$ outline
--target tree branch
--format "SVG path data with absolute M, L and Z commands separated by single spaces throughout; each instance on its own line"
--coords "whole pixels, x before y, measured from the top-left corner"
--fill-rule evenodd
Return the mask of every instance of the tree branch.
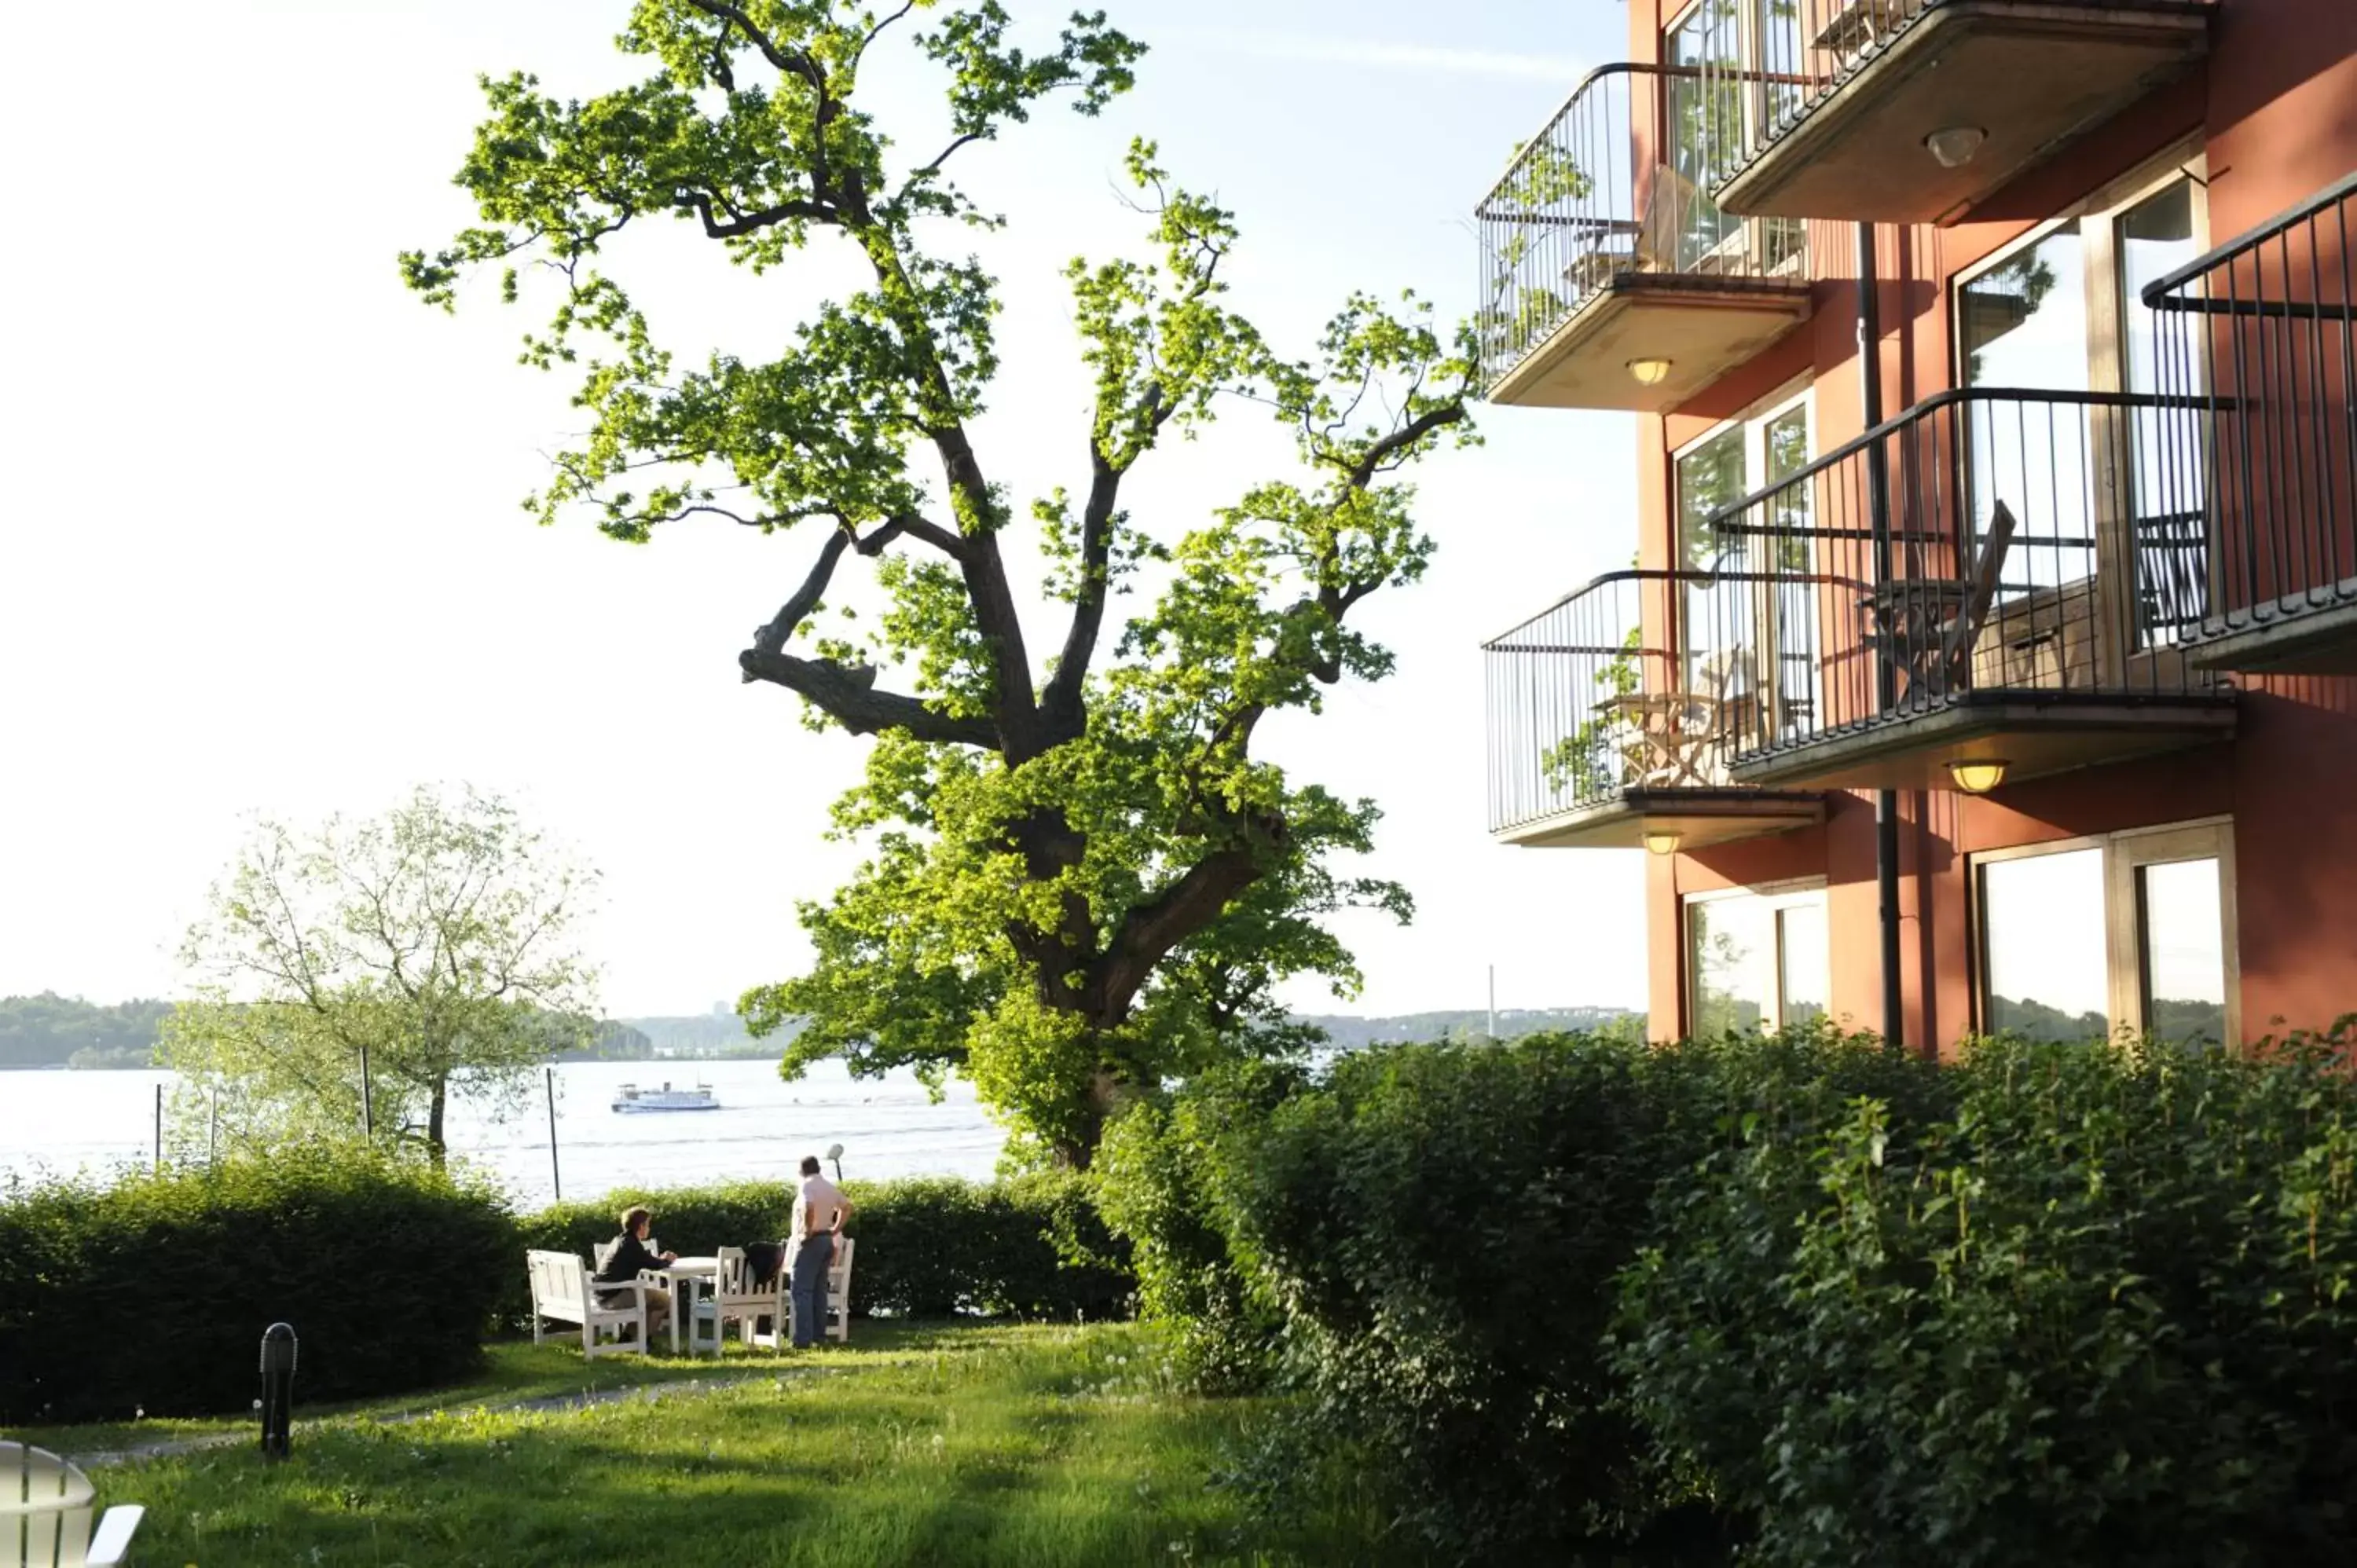
M 825 89 L 823 73 L 807 54 L 781 48 L 737 5 L 723 0 L 687 0 L 694 8 L 713 18 L 731 24 L 739 28 L 773 68 L 802 78 L 823 97 Z
M 1344 482 L 1350 489 L 1363 489 L 1409 447 L 1435 430 L 1463 421 L 1468 415 L 1460 400 L 1431 410 L 1374 441 L 1355 463 L 1345 468 Z
M 696 212 L 709 239 L 738 238 L 792 218 L 835 226 L 842 222 L 841 214 L 831 205 L 813 199 L 793 199 L 748 214 L 736 214 L 725 221 L 716 219 L 714 196 L 705 192 L 683 191 L 675 199 L 675 203 Z
M 872 689 L 873 670 L 855 671 L 827 660 L 808 660 L 780 651 L 766 651 L 757 647 L 740 653 L 740 667 L 747 681 L 768 681 L 801 693 L 855 735 L 899 728 L 923 741 L 1000 749 L 997 728 L 986 718 L 945 714 L 913 697 Z
M 1180 942 L 1215 920 L 1230 903 L 1265 873 L 1265 853 L 1248 843 L 1213 851 L 1157 894 L 1130 908 L 1104 954 L 1091 970 L 1103 1004 L 1115 1015 L 1124 1011 L 1158 962 Z M 1282 843 L 1287 829 L 1281 818 L 1269 814 L 1257 817 L 1246 825 L 1251 835 Z

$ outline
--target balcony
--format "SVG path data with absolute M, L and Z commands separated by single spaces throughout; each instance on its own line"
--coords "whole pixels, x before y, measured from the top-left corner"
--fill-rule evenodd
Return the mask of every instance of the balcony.
M 1687 681 L 1686 661 L 1673 652 L 1674 638 L 1647 639 L 1645 628 L 1668 628 L 1715 583 L 1708 574 L 1625 570 L 1602 576 L 1484 646 L 1490 754 L 1491 831 L 1501 842 L 1533 847 L 1637 847 L 1652 836 L 1687 850 L 1806 826 L 1824 820 L 1822 797 L 1757 789 L 1733 784 L 1726 769 L 1731 741 L 1749 718 L 1704 683 Z
M 2352 230 L 2357 223 L 2357 176 L 2351 176 L 2285 215 L 2152 284 L 2141 296 L 2158 322 L 2152 350 L 2158 383 L 2201 410 L 2188 435 L 2185 465 L 2200 462 L 2205 482 L 2193 496 L 2206 571 L 2183 601 L 2179 638 L 2194 665 L 2215 670 L 2291 674 L 2357 674 L 2357 289 L 2352 289 Z
M 1706 64 L 1713 115 L 1744 124 L 1743 151 L 1712 192 L 1727 212 L 1899 222 L 1936 221 L 1987 197 L 2205 56 L 2211 0 L 1795 0 L 1768 8 L 1754 50 L 1758 74 Z M 1731 11 L 1705 44 L 1709 54 L 1734 60 L 1737 27 Z
M 1666 412 L 1776 340 L 1810 316 L 1813 279 L 1846 274 L 1844 231 L 1789 220 L 1738 220 L 1720 210 L 1705 191 L 1730 147 L 1709 143 L 1695 105 L 1704 80 L 1696 71 L 1621 63 L 1591 73 L 1476 209 L 1484 264 L 1480 333 L 1484 387 L 1491 402 L 1524 406 Z
M 2189 659 L 2180 630 L 2199 606 L 2209 562 L 2199 531 L 2197 439 L 2204 401 L 2158 395 L 1973 389 L 1933 398 L 1700 523 L 1717 584 L 1688 629 L 1688 659 L 1727 670 L 1754 725 L 1734 739 L 1727 776 L 1742 783 L 1811 788 L 1955 788 L 1957 764 L 1998 763 L 2008 782 L 2226 739 L 2236 722 L 2232 691 Z

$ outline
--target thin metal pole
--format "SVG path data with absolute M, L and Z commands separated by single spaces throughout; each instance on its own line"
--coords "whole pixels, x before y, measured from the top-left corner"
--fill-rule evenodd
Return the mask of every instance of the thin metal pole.
M 159 1083 L 156 1086 L 154 1114 L 154 1152 L 153 1167 L 156 1172 L 160 1172 L 163 1155 L 165 1091 L 164 1084 Z
M 1495 998 L 1495 969 L 1493 963 L 1488 967 L 1488 1034 L 1492 1043 L 1498 1039 Z
M 368 1048 L 364 1040 L 360 1045 L 360 1060 L 361 1105 L 364 1137 L 373 1140 L 372 1096 L 371 1088 Z
M 1876 794 L 1877 863 L 1882 991 L 1882 1035 L 1886 1049 L 1904 1049 L 1899 899 L 1899 837 L 1896 791 L 1885 788 Z M 1858 285 L 1857 327 L 1864 427 L 1871 431 L 1883 420 L 1877 263 L 1878 226 L 1861 221 L 1856 231 Z M 1877 589 L 1880 590 L 1892 580 L 1892 537 L 1888 454 L 1883 442 L 1878 439 L 1867 446 L 1868 499 Z M 1889 713 L 1896 704 L 1895 670 L 1888 649 L 1876 660 L 1878 704 L 1880 712 Z
M 561 1202 L 561 1175 L 559 1170 L 556 1118 L 554 1101 L 554 1066 L 544 1067 L 547 1112 L 551 1149 L 553 1201 Z

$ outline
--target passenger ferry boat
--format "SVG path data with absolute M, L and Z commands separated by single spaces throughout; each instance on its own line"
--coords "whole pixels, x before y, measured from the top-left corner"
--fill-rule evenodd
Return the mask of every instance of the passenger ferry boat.
M 620 1086 L 611 1105 L 612 1112 L 626 1113 L 671 1112 L 715 1111 L 722 1108 L 708 1086 L 699 1084 L 693 1089 L 674 1089 L 667 1080 L 660 1090 L 642 1090 L 630 1083 Z

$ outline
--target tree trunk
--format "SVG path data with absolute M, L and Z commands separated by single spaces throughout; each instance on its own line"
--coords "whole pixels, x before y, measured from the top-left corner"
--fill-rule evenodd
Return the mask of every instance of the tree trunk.
M 431 1161 L 437 1169 L 444 1168 L 447 1159 L 445 1131 L 447 1099 L 447 1079 L 436 1079 L 431 1095 L 427 1130 L 427 1146 Z

